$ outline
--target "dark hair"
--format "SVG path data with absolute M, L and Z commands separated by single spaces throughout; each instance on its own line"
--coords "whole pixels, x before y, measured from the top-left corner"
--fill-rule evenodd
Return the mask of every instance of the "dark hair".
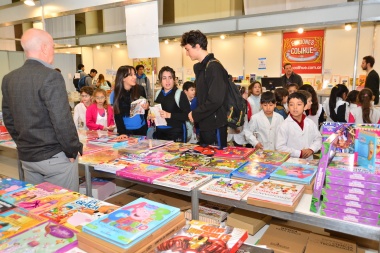
M 310 115 L 316 115 L 318 111 L 319 105 L 318 97 L 314 89 L 311 85 L 305 84 L 299 88 L 299 90 L 303 90 L 309 92 L 311 94 L 312 100 L 312 104 L 310 110 Z
M 275 96 L 271 91 L 267 91 L 261 94 L 260 103 L 263 104 L 267 103 L 271 103 L 275 104 L 276 102 Z
M 59 68 L 55 68 L 55 70 L 61 73 L 61 70 Z
M 77 69 L 80 70 L 85 66 L 81 63 L 79 65 L 78 63 Z
M 188 44 L 192 47 L 194 48 L 196 45 L 197 43 L 203 50 L 207 50 L 207 45 L 208 43 L 207 38 L 201 31 L 197 30 L 192 30 L 188 32 L 187 32 L 182 35 L 181 42 L 181 47 L 183 47 Z
M 292 66 L 292 64 L 290 63 L 285 63 L 283 66 L 284 70 L 285 68 L 285 67 L 289 65 Z
M 253 94 L 251 92 L 251 91 L 257 82 L 259 84 L 261 88 L 261 93 L 262 91 L 262 85 L 259 81 L 255 81 L 251 83 L 248 88 L 249 95 Z
M 120 114 L 119 102 L 122 98 L 127 96 L 127 92 L 124 87 L 124 78 L 130 76 L 135 75 L 136 71 L 134 67 L 129 65 L 125 65 L 120 67 L 117 71 L 115 81 L 114 95 L 114 99 L 113 106 L 115 115 L 116 114 Z M 137 83 L 136 85 L 132 87 L 130 91 L 131 101 L 137 100 L 140 97 L 139 86 Z
M 96 96 L 97 93 L 101 93 L 103 94 L 105 98 L 103 104 L 104 109 L 106 109 L 107 111 L 108 105 L 107 98 L 107 94 L 105 90 L 103 89 L 98 88 L 94 90 L 93 95 Z M 95 97 L 93 98 L 95 99 Z
M 98 73 L 96 69 L 92 69 L 91 68 L 90 73 Z
M 139 66 L 138 64 L 135 68 L 137 72 L 140 68 L 141 68 L 145 69 L 144 65 L 139 64 Z
M 182 89 L 187 91 L 191 88 L 196 88 L 196 87 L 195 83 L 190 81 L 186 81 L 183 85 Z
M 241 86 L 239 90 L 240 94 L 241 95 L 242 95 L 246 92 L 247 88 L 245 86 Z
M 288 97 L 288 103 L 289 105 L 289 101 L 294 98 L 301 100 L 304 104 L 305 106 L 307 102 L 307 99 L 305 95 L 301 93 L 297 92 L 295 92 L 291 94 Z
M 276 101 L 276 105 L 283 106 L 282 102 L 284 97 L 289 96 L 289 93 L 287 89 L 281 87 L 276 89 L 275 88 L 274 93 Z
M 359 92 L 358 90 L 353 90 L 349 92 L 346 98 L 346 101 L 350 103 L 350 104 L 353 103 L 357 103 L 357 99 Z
M 371 103 L 373 95 L 373 94 L 371 90 L 367 88 L 365 88 L 361 90 L 358 95 L 358 101 L 361 105 L 362 111 L 363 123 L 374 123 L 370 121 Z
M 289 89 L 291 87 L 296 87 L 297 91 L 299 88 L 299 87 L 297 83 L 290 83 L 286 85 L 286 89 Z
M 93 93 L 94 89 L 92 87 L 88 86 L 85 86 L 80 89 L 80 93 L 84 93 L 83 92 L 91 96 L 93 95 Z
M 176 77 L 174 69 L 172 69 L 172 68 L 168 66 L 165 66 L 161 68 L 159 72 L 158 77 L 159 81 L 162 82 L 162 78 L 163 72 L 170 72 L 172 76 L 174 82 L 175 78 L 176 78 Z M 174 83 L 175 87 L 176 85 L 175 81 Z
M 369 64 L 370 64 L 371 69 L 375 63 L 375 60 L 373 56 L 365 56 L 364 58 L 363 56 L 363 61 L 364 59 L 366 63 Z
M 345 85 L 341 84 L 336 84 L 332 89 L 330 94 L 329 103 L 330 118 L 335 122 L 338 120 L 337 117 L 335 110 L 336 105 L 337 97 L 339 97 L 343 99 L 343 94 L 347 94 L 348 93 L 348 89 Z

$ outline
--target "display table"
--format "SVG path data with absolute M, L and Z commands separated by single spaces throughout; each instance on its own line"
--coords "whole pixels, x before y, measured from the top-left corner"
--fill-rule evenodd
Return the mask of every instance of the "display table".
M 333 88 L 326 88 L 324 89 L 323 89 L 316 91 L 320 105 L 321 104 L 325 101 L 324 100 L 330 97 L 331 89 Z

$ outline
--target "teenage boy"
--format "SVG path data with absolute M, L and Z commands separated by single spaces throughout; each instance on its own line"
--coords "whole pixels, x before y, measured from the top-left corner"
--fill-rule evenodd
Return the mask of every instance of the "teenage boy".
M 304 114 L 304 110 L 307 100 L 303 94 L 296 92 L 289 95 L 288 99 L 289 115 L 278 128 L 277 131 L 276 150 L 290 153 L 291 157 L 312 159 L 314 153 L 321 149 L 322 143 L 322 138 L 315 123 Z
M 185 48 L 187 57 L 188 55 L 191 60 L 197 60 L 198 62 L 193 67 L 196 78 L 196 90 L 198 102 L 197 108 L 190 112 L 188 116 L 190 121 L 199 123 L 200 133 L 200 144 L 204 146 L 209 145 L 216 145 L 220 148 L 227 147 L 227 112 L 225 106 L 225 100 L 229 83 L 227 73 L 223 66 L 214 58 L 214 54 L 207 52 L 207 38 L 203 33 L 198 30 L 192 30 L 183 34 L 181 40 L 181 46 Z
M 274 111 L 276 106 L 276 102 L 274 94 L 270 91 L 267 91 L 261 94 L 260 102 L 262 110 L 252 116 L 249 122 L 247 127 L 245 127 L 244 132 L 247 142 L 257 149 L 274 150 L 275 148 L 276 132 L 278 127 L 284 120 L 282 116 Z M 254 136 L 256 132 L 257 136 Z
M 189 101 L 191 110 L 192 112 L 197 106 L 197 99 L 195 96 L 196 92 L 196 88 L 195 83 L 188 81 L 186 81 L 183 85 L 183 90 L 185 93 Z

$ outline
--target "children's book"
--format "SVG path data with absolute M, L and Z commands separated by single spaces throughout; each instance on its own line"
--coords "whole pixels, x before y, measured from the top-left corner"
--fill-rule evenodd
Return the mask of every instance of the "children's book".
M 104 146 L 101 146 L 88 143 L 85 141 L 81 142 L 83 143 L 83 156 L 96 152 L 100 151 L 105 150 L 108 148 Z M 81 155 L 80 158 L 82 157 Z
M 117 171 L 131 165 L 135 165 L 139 163 L 138 161 L 130 161 L 118 158 L 116 159 L 111 161 L 105 162 L 100 163 L 93 166 L 95 171 L 96 170 L 103 171 L 111 173 L 116 174 Z
M 259 163 L 253 162 L 249 162 L 240 168 L 234 171 L 231 176 L 232 178 L 236 178 L 240 179 L 257 181 L 260 182 L 265 179 L 269 178 L 271 173 L 277 168 L 277 166 L 269 164 Z
M 254 185 L 254 183 L 235 179 L 220 178 L 218 179 L 214 179 L 205 185 L 200 188 L 201 192 L 205 194 L 213 195 L 237 200 L 241 200 L 250 190 Z
M 150 107 L 150 111 L 153 116 L 154 116 L 155 125 L 158 126 L 167 126 L 167 124 L 166 119 L 160 116 L 160 112 L 162 109 L 162 108 L 161 104 L 157 104 L 155 105 Z
M 248 159 L 250 161 L 275 165 L 280 165 L 288 159 L 291 153 L 268 150 L 267 150 L 258 149 L 254 151 L 254 153 L 249 156 Z
M 66 189 L 48 182 L 46 182 L 27 188 L 22 188 L 16 191 L 11 192 L 7 193 L 2 196 L 1 195 L 1 199 L 15 205 L 18 205 L 23 202 L 28 201 L 34 200 L 42 197 L 54 194 L 59 194 L 67 192 L 69 192 L 70 191 Z
M 139 198 L 115 211 L 100 218 L 86 225 L 82 228 L 83 232 L 87 233 L 112 243 L 122 248 L 126 249 L 132 246 L 146 237 L 180 214 L 180 209 L 178 208 L 159 203 L 143 198 Z
M 178 154 L 180 154 L 189 150 L 193 149 L 196 145 L 188 143 L 175 142 L 173 143 L 172 143 L 162 147 L 156 149 L 156 151 L 164 152 L 168 152 Z
M 16 207 L 16 206 L 13 205 L 4 201 L 0 200 L 0 213 L 2 213 L 12 209 Z
M 156 253 L 167 253 L 190 252 L 222 252 L 235 253 L 248 237 L 248 234 L 246 230 L 223 225 L 214 225 L 204 222 L 196 220 L 192 220 L 170 239 L 163 242 L 156 249 Z
M 133 101 L 130 106 L 130 117 L 132 117 L 136 115 L 143 115 L 145 114 L 145 110 L 142 106 L 146 103 L 147 103 L 147 100 L 144 98 L 140 98 L 140 99 Z
M 211 175 L 213 179 L 214 178 L 221 178 L 219 177 L 226 178 L 230 178 L 232 173 L 234 170 L 235 169 L 219 167 L 203 166 L 199 166 L 201 167 L 197 167 L 197 169 L 193 171 L 198 174 L 202 174 Z
M 285 182 L 276 181 L 274 180 L 266 179 L 259 183 L 258 185 L 254 186 L 252 190 L 248 193 L 248 197 L 262 200 L 291 206 L 302 194 L 304 190 L 305 186 L 297 184 Z
M 0 214 L 0 242 L 5 239 L 20 233 L 41 223 L 47 220 L 42 217 L 32 214 L 25 210 L 20 208 L 16 208 Z
M 128 161 L 139 162 L 143 162 L 145 158 L 150 152 L 149 150 L 145 151 L 146 152 L 132 153 L 128 153 L 124 150 L 126 149 L 121 149 L 123 150 L 119 150 L 120 158 L 120 159 Z
M 210 163 L 207 164 L 208 167 L 225 168 L 232 169 L 234 170 L 239 168 L 248 162 L 245 160 L 240 160 L 221 158 L 211 158 Z
M 4 176 L 3 175 L 0 179 L 0 197 L 5 194 L 10 194 L 21 189 L 25 189 L 33 186 L 33 185 L 26 182 Z
M 319 163 L 319 159 L 311 159 L 311 160 L 299 158 L 291 157 L 290 156 L 286 162 L 289 163 L 301 164 L 313 166 L 317 166 L 318 168 Z
M 12 138 L 10 134 L 6 133 L 7 134 L 0 134 L 0 143 L 3 142 L 8 141 L 12 141 Z
M 102 163 L 102 162 L 114 160 L 120 157 L 118 150 L 108 148 L 104 150 L 102 150 L 88 154 L 85 154 L 79 158 L 81 163 L 96 164 Z
M 210 180 L 212 177 L 211 175 L 197 174 L 193 172 L 179 171 L 177 171 L 161 177 L 154 180 L 153 179 L 153 184 L 162 185 L 170 188 L 181 189 L 179 190 L 189 191 Z
M 154 150 L 152 150 L 152 152 L 147 153 L 143 160 L 146 163 L 160 163 L 158 164 L 164 163 L 171 160 L 179 157 L 179 154 L 177 154 L 169 152 L 165 152 Z
M 254 152 L 254 149 L 250 148 L 229 146 L 221 150 L 216 149 L 215 152 L 214 157 L 220 157 L 232 159 L 245 159 Z
M 317 171 L 317 166 L 298 164 L 286 162 L 281 165 L 273 172 L 271 173 L 270 178 L 276 180 L 284 181 L 294 183 L 302 184 L 307 185 L 311 183 Z
M 357 161 L 358 165 L 369 169 L 370 171 L 375 172 L 376 164 L 377 144 L 378 146 L 377 139 L 378 141 L 377 135 L 368 131 L 358 131 L 357 137 L 355 141 L 355 153 L 357 153 Z
M 112 212 L 120 207 L 94 198 L 82 195 L 74 201 L 58 206 L 41 213 L 40 216 L 44 217 L 58 224 L 64 225 L 76 231 L 81 231 L 82 227 L 87 224 L 102 217 L 103 216 Z
M 61 253 L 65 252 L 69 250 L 77 245 L 76 241 L 77 239 L 76 232 L 62 225 L 57 224 L 50 222 L 45 222 L 24 232 L 7 239 L 1 243 L 0 248 L 0 252 L 8 253 L 13 252 L 50 252 Z
M 159 147 L 167 145 L 173 142 L 173 141 L 162 140 L 148 139 L 140 141 L 136 144 L 132 145 L 122 149 L 119 149 L 119 153 L 123 154 L 126 153 L 140 153 L 145 152 L 148 150 L 154 149 Z
M 179 157 L 170 161 L 169 161 L 165 164 L 177 167 L 181 169 L 189 170 L 193 170 L 200 166 L 205 166 L 209 164 L 211 160 L 211 158 L 201 154 L 193 153 L 188 152 L 183 154 Z
M 132 165 L 125 168 L 117 171 L 116 174 L 118 176 L 143 182 L 149 183 L 153 183 L 153 180 L 166 175 L 173 172 L 177 171 L 178 170 L 173 167 L 166 166 L 160 165 L 156 165 L 143 163 L 139 163 L 141 164 Z
M 202 221 L 212 224 L 218 225 L 227 218 L 228 213 L 223 211 L 217 210 L 211 208 L 200 206 L 199 207 L 199 220 Z M 185 218 L 189 220 L 192 220 L 192 211 L 193 210 L 189 209 L 185 212 Z

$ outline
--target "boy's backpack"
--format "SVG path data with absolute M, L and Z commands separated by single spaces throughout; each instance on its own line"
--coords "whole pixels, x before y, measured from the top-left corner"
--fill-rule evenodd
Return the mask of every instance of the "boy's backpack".
M 80 78 L 78 82 L 78 88 L 79 92 L 82 87 L 86 86 L 86 78 L 90 76 L 84 76 Z
M 244 119 L 247 107 L 246 102 L 240 93 L 237 86 L 235 84 L 228 76 L 224 77 L 227 79 L 228 85 L 227 91 L 227 95 L 225 103 L 227 111 L 227 123 L 228 127 L 235 129 L 244 125 Z M 205 71 L 205 76 L 207 68 L 211 62 L 218 62 L 224 68 L 220 61 L 216 59 L 212 59 L 207 63 Z

